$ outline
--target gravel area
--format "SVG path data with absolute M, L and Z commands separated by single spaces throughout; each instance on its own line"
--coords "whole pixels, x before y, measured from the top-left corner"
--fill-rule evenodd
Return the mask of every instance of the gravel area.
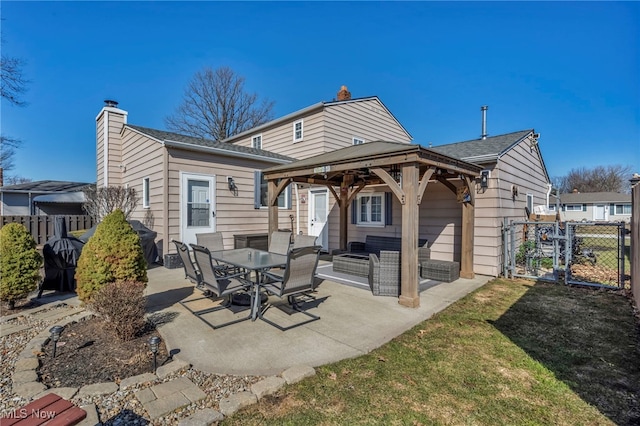
M 207 408 L 218 409 L 220 400 L 238 392 L 250 390 L 251 385 L 264 378 L 257 376 L 238 376 L 210 374 L 190 368 L 181 370 L 163 379 L 158 379 L 154 382 L 141 384 L 109 394 L 95 397 L 71 398 L 72 402 L 79 406 L 91 403 L 96 405 L 100 421 L 107 425 L 175 425 L 181 420 L 191 415 L 197 410 Z M 11 379 L 15 363 L 19 355 L 32 338 L 52 324 L 44 320 L 38 320 L 28 314 L 16 318 L 8 319 L 4 318 L 0 323 L 0 327 L 18 323 L 29 325 L 27 329 L 0 338 L 0 415 L 5 415 L 27 404 L 29 401 L 13 393 Z M 134 394 L 140 389 L 171 380 L 179 377 L 187 377 L 207 394 L 206 398 L 179 409 L 164 417 L 150 421 L 148 415 Z M 51 309 L 60 309 L 64 307 L 51 307 Z

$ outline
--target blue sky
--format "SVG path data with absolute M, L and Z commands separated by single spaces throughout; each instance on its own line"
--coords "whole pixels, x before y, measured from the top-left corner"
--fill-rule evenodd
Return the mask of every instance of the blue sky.
M 129 114 L 128 123 L 164 130 L 164 119 L 180 104 L 187 81 L 201 68 L 227 66 L 246 78 L 246 89 L 274 101 L 276 118 L 316 103 L 333 100 L 341 85 L 347 85 L 353 97 L 378 96 L 420 145 L 436 145 L 478 138 L 481 132 L 481 105 L 488 105 L 487 129 L 490 136 L 532 128 L 541 134 L 540 145 L 550 177 L 566 175 L 572 168 L 622 164 L 640 173 L 640 3 L 633 2 L 140 2 L 1 2 L 2 54 L 26 60 L 25 73 L 31 81 L 23 109 L 1 102 L 1 133 L 24 140 L 11 173 L 36 180 L 95 181 L 95 118 L 105 99 L 115 99 Z

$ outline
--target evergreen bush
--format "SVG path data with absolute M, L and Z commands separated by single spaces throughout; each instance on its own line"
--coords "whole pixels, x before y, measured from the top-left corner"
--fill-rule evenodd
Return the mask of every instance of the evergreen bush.
M 10 310 L 14 308 L 16 301 L 25 298 L 28 294 L 36 289 L 41 278 L 40 273 L 40 268 L 43 262 L 43 258 L 36 248 L 36 244 L 32 236 L 22 224 L 10 223 L 0 228 L 0 300 L 8 302 Z
M 95 291 L 110 283 L 127 281 L 144 283 L 148 282 L 146 269 L 147 265 L 141 245 L 139 237 L 126 220 L 124 214 L 121 210 L 117 210 L 105 217 L 101 223 L 97 226 L 94 234 L 84 246 L 76 268 L 77 292 L 80 299 L 85 302 L 90 302 Z

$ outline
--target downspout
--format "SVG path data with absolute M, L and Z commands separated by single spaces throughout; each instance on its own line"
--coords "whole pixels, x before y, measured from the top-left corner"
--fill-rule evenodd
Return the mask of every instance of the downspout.
M 550 194 L 552 190 L 552 184 L 550 183 L 548 183 L 548 189 L 546 195 L 546 203 L 547 209 L 549 206 L 549 200 Z
M 300 202 L 298 189 L 298 185 L 297 183 L 293 183 L 294 187 L 294 190 L 296 198 L 296 233 L 294 234 L 299 235 L 300 233 L 300 221 L 299 217 L 300 207 Z

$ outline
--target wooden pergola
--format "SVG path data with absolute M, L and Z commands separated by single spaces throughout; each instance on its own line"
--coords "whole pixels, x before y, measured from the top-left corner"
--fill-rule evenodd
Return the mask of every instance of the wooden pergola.
M 269 235 L 278 229 L 278 196 L 290 183 L 301 183 L 326 186 L 335 198 L 340 210 L 340 250 L 347 250 L 348 207 L 356 195 L 366 186 L 386 184 L 401 204 L 402 212 L 401 252 L 403 261 L 401 267 L 401 285 L 399 303 L 409 307 L 419 307 L 417 247 L 418 243 L 419 209 L 428 183 L 440 183 L 458 195 L 462 210 L 461 278 L 473 278 L 474 213 L 476 182 L 481 170 L 480 166 L 450 157 L 425 148 L 419 145 L 377 141 L 340 149 L 284 165 L 274 166 L 263 171 L 268 186 L 269 218 Z M 463 182 L 461 186 L 453 185 L 454 180 Z

